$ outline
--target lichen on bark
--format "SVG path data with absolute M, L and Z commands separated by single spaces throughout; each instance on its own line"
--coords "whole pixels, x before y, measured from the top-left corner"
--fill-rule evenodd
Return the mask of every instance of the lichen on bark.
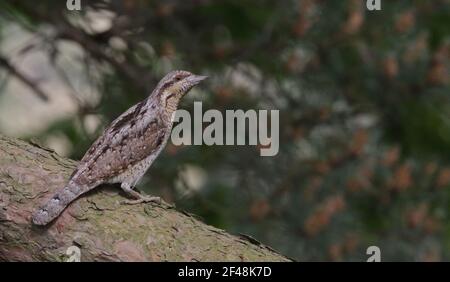
M 33 210 L 50 197 L 55 190 L 65 184 L 76 165 L 75 161 L 61 157 L 52 151 L 34 144 L 0 135 L 0 261 L 63 261 L 67 260 L 66 251 L 71 245 L 81 248 L 81 261 L 289 261 L 289 259 L 277 253 L 270 248 L 245 237 L 232 235 L 220 229 L 207 225 L 187 213 L 178 211 L 168 203 L 154 204 L 124 205 L 120 204 L 124 196 L 116 186 L 99 187 L 72 203 L 55 222 L 45 228 L 31 225 L 30 217 Z

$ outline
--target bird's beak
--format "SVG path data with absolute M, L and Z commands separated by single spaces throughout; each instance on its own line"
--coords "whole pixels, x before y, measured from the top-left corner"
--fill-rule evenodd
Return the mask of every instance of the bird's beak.
M 191 81 L 192 85 L 196 85 L 207 78 L 209 77 L 207 76 L 197 75 L 193 75 L 188 79 Z

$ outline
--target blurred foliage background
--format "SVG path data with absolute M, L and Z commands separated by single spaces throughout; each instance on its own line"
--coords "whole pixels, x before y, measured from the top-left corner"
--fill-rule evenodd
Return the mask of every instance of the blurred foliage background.
M 194 101 L 203 101 L 203 109 L 280 109 L 280 152 L 274 157 L 260 157 L 258 148 L 253 146 L 175 146 L 170 143 L 138 187 L 148 193 L 155 194 L 200 217 L 206 222 L 234 233 L 247 234 L 289 256 L 300 261 L 366 261 L 366 248 L 375 245 L 381 247 L 382 261 L 450 260 L 450 74 L 450 0 L 419 1 L 382 1 L 382 11 L 368 11 L 363 0 L 335 1 L 312 0 L 254 1 L 195 0 L 191 1 L 147 1 L 139 0 L 81 1 L 82 11 L 68 11 L 65 1 L 7 1 L 0 1 L 0 133 L 40 142 L 71 158 L 79 159 L 108 123 L 133 104 L 145 98 L 164 74 L 173 69 L 183 69 L 210 76 L 209 80 L 186 96 L 180 107 L 192 111 Z

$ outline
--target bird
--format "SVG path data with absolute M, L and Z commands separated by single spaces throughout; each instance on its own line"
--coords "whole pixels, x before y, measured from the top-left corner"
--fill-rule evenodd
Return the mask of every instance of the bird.
M 178 70 L 170 72 L 160 80 L 156 87 L 148 97 L 130 108 L 113 121 L 90 147 L 80 161 L 65 186 L 61 187 L 45 204 L 34 211 L 31 218 L 33 224 L 40 226 L 46 225 L 58 217 L 69 204 L 85 193 L 102 184 L 110 184 L 119 183 L 122 190 L 135 200 L 123 201 L 129 204 L 135 204 L 145 202 L 159 202 L 161 198 L 144 196 L 133 189 L 164 148 L 171 134 L 173 117 L 178 107 L 180 99 L 208 76 L 196 75 L 188 71 Z

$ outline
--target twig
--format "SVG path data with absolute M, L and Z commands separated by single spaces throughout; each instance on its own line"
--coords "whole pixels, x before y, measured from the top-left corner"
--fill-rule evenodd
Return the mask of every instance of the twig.
M 43 92 L 32 80 L 27 77 L 22 73 L 18 71 L 15 67 L 10 64 L 6 58 L 0 56 L 0 66 L 2 66 L 8 71 L 25 84 L 41 99 L 46 102 L 50 101 L 49 100 L 48 95 Z
M 150 86 L 154 83 L 152 76 L 141 69 L 135 64 L 125 61 L 121 61 L 114 56 L 108 54 L 96 40 L 103 40 L 103 44 L 109 40 L 108 36 L 113 36 L 115 31 L 111 29 L 111 33 L 107 32 L 103 33 L 99 38 L 88 34 L 81 29 L 77 28 L 69 23 L 62 13 L 58 12 L 50 13 L 46 13 L 26 3 L 28 1 L 18 1 L 14 3 L 25 13 L 30 15 L 34 18 L 41 21 L 49 23 L 55 26 L 59 32 L 53 40 L 64 39 L 76 42 L 82 46 L 84 50 L 92 56 L 95 60 L 107 62 L 116 70 L 134 84 L 135 86 L 144 91 L 148 91 Z

